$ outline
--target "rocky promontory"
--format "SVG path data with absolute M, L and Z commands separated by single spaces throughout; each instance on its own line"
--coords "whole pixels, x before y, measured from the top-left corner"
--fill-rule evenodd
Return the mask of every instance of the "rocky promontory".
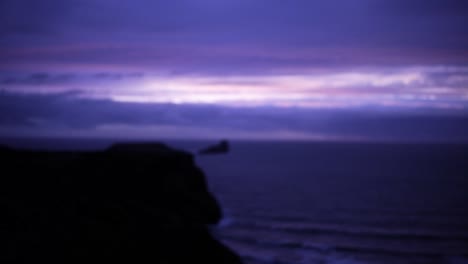
M 85 263 L 92 262 L 111 263 L 115 261 L 131 263 L 240 263 L 240 257 L 212 237 L 207 226 L 218 223 L 222 216 L 220 206 L 207 188 L 204 174 L 195 164 L 191 154 L 169 148 L 163 144 L 151 143 L 147 144 L 117 144 L 104 151 L 87 152 L 31 151 L 0 147 L 1 172 L 0 179 L 1 240 L 0 263 Z

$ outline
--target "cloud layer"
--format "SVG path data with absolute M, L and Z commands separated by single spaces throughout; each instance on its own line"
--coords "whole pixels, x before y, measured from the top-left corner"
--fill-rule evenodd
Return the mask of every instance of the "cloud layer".
M 222 104 L 232 106 L 273 106 L 323 108 L 338 108 L 370 106 L 392 106 L 406 108 L 416 107 L 466 109 L 468 105 L 468 67 L 437 67 L 426 67 L 372 68 L 362 68 L 351 71 L 337 69 L 294 74 L 213 76 L 174 74 L 170 75 L 140 72 L 113 71 L 105 72 L 88 70 L 84 72 L 57 71 L 48 73 L 44 72 L 15 72 L 0 74 L 0 88 L 12 92 L 35 93 L 59 93 L 81 91 L 81 97 L 88 98 L 110 99 L 115 101 L 130 102 L 184 103 L 193 104 L 197 103 Z
M 319 1 L 297 0 L 292 1 L 266 0 L 249 1 L 245 0 L 211 1 L 182 0 L 178 1 L 146 0 L 114 2 L 109 0 L 93 1 L 89 0 L 75 1 L 44 0 L 39 2 L 32 0 L 3 0 L 0 7 L 1 60 L 10 65 L 21 65 L 35 63 L 43 66 L 53 64 L 116 65 L 164 71 L 187 72 L 202 74 L 262 73 L 279 72 L 312 68 L 362 66 L 466 64 L 468 59 L 467 48 L 468 3 L 462 0 L 406 1 L 402 0 L 388 1 L 381 0 Z
M 305 139 L 378 140 L 409 141 L 448 141 L 459 142 L 468 140 L 468 112 L 459 110 L 429 111 L 420 109 L 410 112 L 384 108 L 370 112 L 364 108 L 351 110 L 294 108 L 260 107 L 228 107 L 216 105 L 183 105 L 148 103 L 128 103 L 106 100 L 86 99 L 78 98 L 76 93 L 48 95 L 1 93 L 0 98 L 0 132 L 4 135 L 14 132 L 18 135 L 36 135 L 47 131 L 51 134 L 71 137 L 76 136 L 85 131 L 88 136 L 96 135 L 102 128 L 110 137 L 123 132 L 128 138 L 139 137 L 146 132 L 146 137 L 161 138 L 179 137 L 206 138 L 225 136 L 233 138 L 248 138 Z M 212 131 L 219 131 L 218 135 Z
M 293 0 L 289 1 L 273 0 L 123 0 L 118 2 L 111 0 L 1 0 L 0 8 L 0 130 L 5 134 L 63 131 L 95 131 L 105 129 L 133 131 L 157 127 L 154 131 L 162 135 L 209 136 L 214 131 L 231 135 L 289 137 L 344 137 L 427 140 L 466 140 L 466 114 L 468 95 L 468 3 L 464 0 L 346 0 Z

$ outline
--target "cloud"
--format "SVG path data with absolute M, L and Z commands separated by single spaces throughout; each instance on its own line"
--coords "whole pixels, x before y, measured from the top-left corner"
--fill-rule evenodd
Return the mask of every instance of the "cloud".
M 25 73 L 21 72 L 0 73 L 0 88 L 12 92 L 35 93 L 58 93 L 78 90 L 82 91 L 81 98 L 91 98 L 110 99 L 118 102 L 197 104 L 221 104 L 227 106 L 290 106 L 316 108 L 354 108 L 358 106 L 379 106 L 390 105 L 403 108 L 464 109 L 468 108 L 468 69 L 464 67 L 378 67 L 349 70 L 334 69 L 312 71 L 300 74 L 234 75 L 198 75 L 179 73 L 158 74 L 145 72 L 88 70 L 84 71 L 50 71 Z
M 178 71 L 202 74 L 207 72 L 216 73 L 242 72 L 246 74 L 253 71 L 265 73 L 292 70 L 300 70 L 317 67 L 349 67 L 367 65 L 466 64 L 468 59 L 466 49 L 468 45 L 467 28 L 468 12 L 465 1 L 406 1 L 402 0 L 388 1 L 379 0 L 319 1 L 300 0 L 290 1 L 265 0 L 251 1 L 242 0 L 212 1 L 185 0 L 181 1 L 160 0 L 118 1 L 103 0 L 61 1 L 8 0 L 2 1 L 0 30 L 2 37 L 0 44 L 0 60 L 9 64 L 51 63 L 129 65 L 164 71 Z
M 362 108 L 344 110 L 265 107 L 225 107 L 217 105 L 164 104 L 150 103 L 145 104 L 116 102 L 108 100 L 84 99 L 79 97 L 79 93 L 72 93 L 48 95 L 4 93 L 0 93 L 0 128 L 9 128 L 16 133 L 27 131 L 34 136 L 34 131 L 47 131 L 51 134 L 58 130 L 88 130 L 92 134 L 103 127 L 128 127 L 140 130 L 140 137 L 146 127 L 172 127 L 171 133 L 165 137 L 177 136 L 178 131 L 188 138 L 186 130 L 201 129 L 213 135 L 217 131 L 231 131 L 231 136 L 236 138 L 236 132 L 245 135 L 252 134 L 268 136 L 274 134 L 288 133 L 306 136 L 320 135 L 337 138 L 358 138 L 374 140 L 459 141 L 468 141 L 468 112 L 457 110 L 434 111 L 428 110 L 408 110 L 384 108 L 370 110 Z
M 144 73 L 136 72 L 103 72 L 82 74 L 78 73 L 58 73 L 54 72 L 50 73 L 44 72 L 37 72 L 33 73 L 24 73 L 0 74 L 0 84 L 7 86 L 16 85 L 30 85 L 33 87 L 39 85 L 62 85 L 66 84 L 75 85 L 85 82 L 106 81 L 118 81 L 139 79 L 144 77 Z
M 468 3 L 463 0 L 415 0 L 411 1 L 397 0 L 392 1 L 378 1 L 384 8 L 388 8 L 392 13 L 404 15 L 405 14 L 429 16 L 464 16 L 468 10 Z
M 66 18 L 66 11 L 72 6 L 67 6 L 66 2 L 58 0 L 43 0 L 39 1 L 23 0 L 2 0 L 0 3 L 0 34 L 2 37 L 21 36 L 56 36 L 61 33 L 58 30 L 57 25 L 60 25 L 62 20 Z M 72 5 L 76 1 L 66 1 Z

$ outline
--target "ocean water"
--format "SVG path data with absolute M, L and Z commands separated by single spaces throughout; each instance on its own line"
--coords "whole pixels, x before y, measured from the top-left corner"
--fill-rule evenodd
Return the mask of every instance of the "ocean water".
M 229 155 L 207 156 L 197 156 L 197 162 L 207 175 L 211 188 L 220 200 L 225 209 L 226 218 L 216 233 L 221 240 L 239 253 L 249 263 L 434 263 L 468 263 L 468 146 L 446 145 L 305 143 L 279 142 L 234 142 Z
M 210 188 L 223 206 L 225 218 L 213 231 L 218 238 L 241 255 L 247 264 L 289 264 L 316 263 L 345 264 L 390 263 L 444 263 L 451 264 L 468 263 L 468 145 L 432 144 L 384 144 L 292 142 L 231 142 L 231 152 L 225 155 L 196 156 L 197 163 L 205 172 Z M 98 149 L 109 145 L 111 141 L 100 140 L 49 140 L 9 141 L 19 147 L 66 149 Z M 211 143 L 199 141 L 170 141 L 170 145 L 193 152 Z

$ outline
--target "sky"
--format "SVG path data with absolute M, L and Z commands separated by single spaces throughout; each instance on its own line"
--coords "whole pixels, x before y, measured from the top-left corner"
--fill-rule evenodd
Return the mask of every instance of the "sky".
M 0 0 L 0 137 L 108 137 L 146 139 L 170 138 L 201 139 L 225 138 L 249 139 L 396 141 L 439 141 L 468 142 L 468 8 L 468 2 L 463 0 L 168 0 Z

